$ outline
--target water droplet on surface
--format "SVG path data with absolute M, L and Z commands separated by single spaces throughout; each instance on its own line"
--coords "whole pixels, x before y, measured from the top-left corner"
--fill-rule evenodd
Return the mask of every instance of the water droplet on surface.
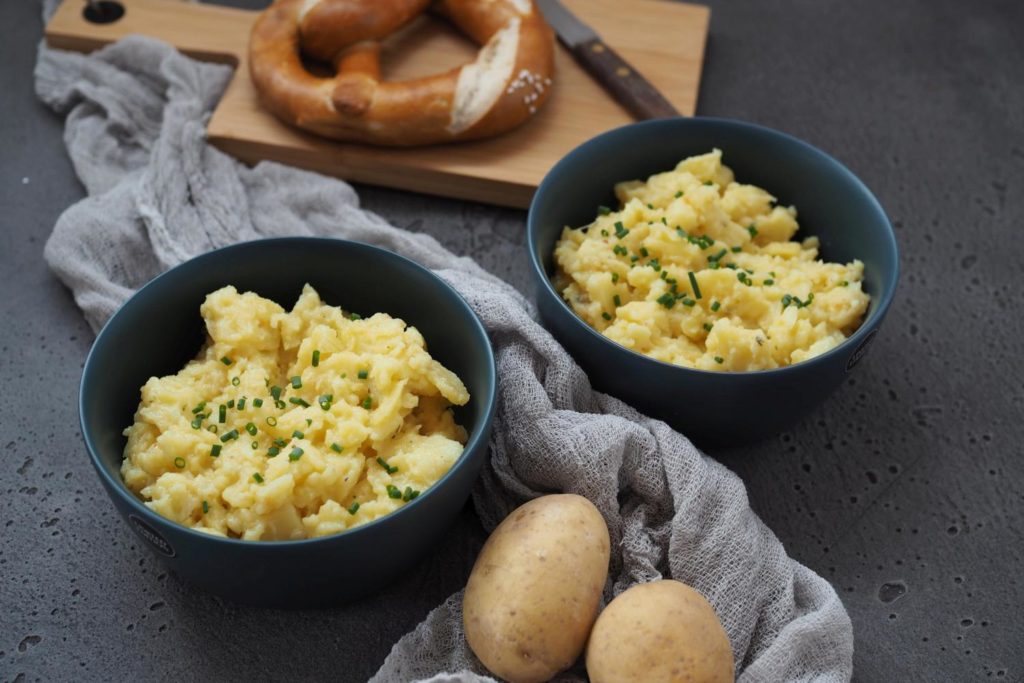
M 884 603 L 892 603 L 904 595 L 908 590 L 906 585 L 903 581 L 886 582 L 879 588 L 878 595 L 879 600 Z

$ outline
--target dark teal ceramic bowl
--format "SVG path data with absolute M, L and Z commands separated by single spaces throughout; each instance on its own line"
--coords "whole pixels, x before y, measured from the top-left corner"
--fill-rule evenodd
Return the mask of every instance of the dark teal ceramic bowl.
M 783 133 L 752 124 L 713 118 L 681 118 L 638 123 L 607 132 L 581 145 L 556 164 L 542 182 L 532 202 L 528 219 L 528 242 L 536 282 L 538 307 L 542 320 L 587 373 L 594 387 L 621 399 L 647 414 L 664 420 L 701 445 L 723 445 L 753 441 L 784 429 L 824 400 L 856 366 L 874 338 L 892 300 L 898 280 L 898 252 L 893 230 L 881 206 L 864 184 L 843 165 L 817 148 Z M 831 261 L 863 260 L 865 267 L 865 289 L 872 297 L 863 325 L 844 343 L 819 357 L 786 368 L 746 373 L 717 373 L 678 367 L 638 354 L 602 336 L 575 315 L 552 285 L 554 245 L 565 225 L 579 226 L 593 220 L 598 205 L 616 206 L 613 184 L 672 169 L 681 159 L 716 148 L 723 150 L 723 161 L 734 170 L 738 181 L 764 187 L 786 205 L 796 205 L 801 229 L 797 236 L 819 236 L 822 257 Z
M 80 416 L 86 448 L 112 501 L 134 531 L 180 577 L 208 591 L 237 602 L 280 607 L 326 606 L 349 600 L 378 589 L 415 565 L 439 540 L 466 501 L 486 455 L 495 402 L 496 372 L 492 350 L 482 323 L 459 294 L 432 273 L 409 260 L 373 246 L 334 239 L 286 238 L 248 242 L 207 253 L 168 271 L 145 285 L 110 319 L 97 338 L 85 364 L 80 393 Z M 149 510 L 124 486 L 119 471 L 126 441 L 121 432 L 132 423 L 142 386 L 149 377 L 174 373 L 196 354 L 205 336 L 199 308 L 206 294 L 230 283 L 241 291 L 254 291 L 290 309 L 307 281 L 315 287 L 325 302 L 365 315 L 384 311 L 417 327 L 425 337 L 430 354 L 461 377 L 472 396 L 468 405 L 456 409 L 457 420 L 470 434 L 464 453 L 449 472 L 417 499 L 392 514 L 342 534 L 300 541 L 254 542 L 213 537 L 171 522 Z

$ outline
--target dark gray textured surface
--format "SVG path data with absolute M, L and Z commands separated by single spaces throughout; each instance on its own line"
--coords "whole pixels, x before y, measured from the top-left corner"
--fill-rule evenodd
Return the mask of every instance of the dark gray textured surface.
M 791 432 L 752 447 L 714 453 L 746 480 L 753 506 L 784 541 L 790 553 L 833 581 L 854 619 L 857 680 L 1024 680 L 1024 447 L 1024 331 L 1021 288 L 1024 152 L 1024 4 L 1017 2 L 790 0 L 777 3 L 715 1 L 699 113 L 740 118 L 779 128 L 816 144 L 848 164 L 875 191 L 896 225 L 905 267 L 901 290 L 875 347 L 845 388 Z M 42 263 L 42 246 L 59 212 L 82 195 L 61 143 L 61 122 L 32 96 L 31 70 L 41 26 L 34 1 L 0 2 L 0 267 L 0 379 L 0 651 L 0 678 L 7 680 L 310 679 L 363 680 L 375 670 L 393 642 L 464 581 L 483 534 L 469 511 L 434 556 L 385 593 L 347 608 L 312 612 L 267 612 L 223 604 L 168 577 L 115 514 L 85 458 L 77 427 L 77 381 L 91 338 L 70 297 Z M 426 231 L 522 288 L 527 282 L 523 213 L 369 188 L 360 188 L 365 204 L 401 226 Z M 886 582 L 906 587 L 899 599 L 883 602 L 899 589 L 881 590 Z

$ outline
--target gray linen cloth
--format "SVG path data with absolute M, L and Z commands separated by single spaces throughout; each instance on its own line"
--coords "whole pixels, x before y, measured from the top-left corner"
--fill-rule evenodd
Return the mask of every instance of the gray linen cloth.
M 787 556 L 782 544 L 750 509 L 740 478 L 698 451 L 682 434 L 591 388 L 587 378 L 563 348 L 536 322 L 531 304 L 513 288 L 468 259 L 454 256 L 430 236 L 400 230 L 361 208 L 354 190 L 344 182 L 269 162 L 249 168 L 205 143 L 204 125 L 231 75 L 229 67 L 190 60 L 163 43 L 132 36 L 89 56 L 41 48 L 36 71 L 37 96 L 66 118 L 65 138 L 69 155 L 89 195 L 62 213 L 45 248 L 45 260 L 71 291 L 93 329 L 97 331 L 133 291 L 163 270 L 206 251 L 240 241 L 283 235 L 331 236 L 376 244 L 414 259 L 454 286 L 480 316 L 494 345 L 500 380 L 497 415 L 489 460 L 472 496 L 484 528 L 493 529 L 514 507 L 545 492 L 562 491 L 584 495 L 600 509 L 612 534 L 612 557 L 605 601 L 634 584 L 666 576 L 691 584 L 712 602 L 730 638 L 740 682 L 845 681 L 852 677 L 852 624 L 829 582 Z M 421 625 L 397 642 L 373 680 L 492 681 L 464 643 L 460 592 L 432 611 Z M 561 680 L 580 680 L 578 668 Z

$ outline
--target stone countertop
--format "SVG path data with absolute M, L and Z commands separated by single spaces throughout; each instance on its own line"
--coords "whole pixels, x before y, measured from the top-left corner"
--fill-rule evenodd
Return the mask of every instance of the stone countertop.
M 791 133 L 835 155 L 870 185 L 893 220 L 902 252 L 903 277 L 896 300 L 874 348 L 844 388 L 795 428 L 757 445 L 709 453 L 743 476 L 753 506 L 793 556 L 832 581 L 852 616 L 856 640 L 856 680 L 1024 680 L 1024 538 L 1024 296 L 1020 285 L 1024 178 L 1024 2 L 931 0 L 841 2 L 837 0 L 715 1 L 698 113 L 750 120 Z M 0 2 L 0 90 L 5 111 L 0 132 L 0 308 L 0 372 L 5 390 L 0 398 L 0 674 L 3 680 L 364 680 L 375 671 L 393 643 L 464 582 L 485 535 L 468 507 L 437 552 L 381 594 L 337 610 L 267 611 L 231 605 L 192 589 L 168 574 L 115 514 L 83 451 L 75 402 L 81 368 L 92 338 L 70 295 L 44 266 L 42 248 L 59 213 L 84 195 L 63 148 L 61 120 L 34 99 L 31 75 L 42 24 L 36 2 Z M 363 203 L 400 227 L 427 232 L 523 289 L 528 285 L 524 212 L 360 186 Z

